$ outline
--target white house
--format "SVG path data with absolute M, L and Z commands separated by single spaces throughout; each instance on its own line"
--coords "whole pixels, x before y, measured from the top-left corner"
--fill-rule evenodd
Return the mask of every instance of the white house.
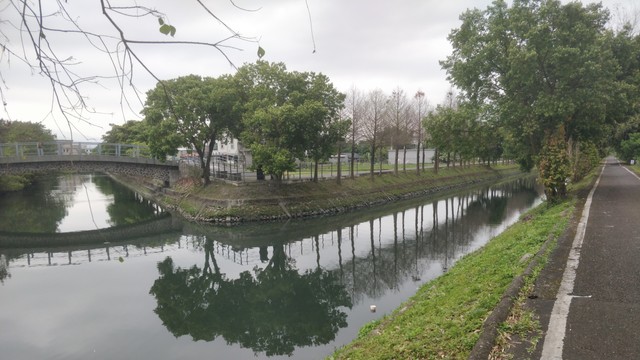
M 247 169 L 252 163 L 251 151 L 243 146 L 238 139 L 232 138 L 233 139 L 217 140 L 214 147 L 213 156 L 218 160 L 222 162 L 228 162 L 232 164 L 241 164 Z
M 420 162 L 422 163 L 424 158 L 424 163 L 433 163 L 435 155 L 435 149 L 428 149 L 420 148 Z M 417 155 L 418 153 L 416 148 L 412 148 L 410 149 L 406 149 L 406 160 L 404 160 L 404 163 L 409 164 L 416 164 L 417 160 Z M 390 149 L 388 152 L 388 163 L 393 164 L 395 160 L 395 149 Z M 399 149 L 398 158 L 398 163 L 401 164 L 403 163 L 404 151 L 403 149 Z
M 337 163 L 338 161 L 338 157 L 340 157 L 340 162 L 345 164 L 351 162 L 351 153 L 342 153 L 339 155 L 335 154 L 330 156 L 329 162 L 332 163 Z M 357 153 L 355 153 L 353 159 L 354 157 L 354 162 L 359 162 L 361 156 Z

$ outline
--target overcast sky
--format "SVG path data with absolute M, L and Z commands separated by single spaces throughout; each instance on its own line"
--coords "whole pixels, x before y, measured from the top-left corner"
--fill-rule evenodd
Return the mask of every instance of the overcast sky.
M 258 42 L 229 41 L 225 53 L 236 66 L 256 61 L 258 44 L 266 50 L 265 61 L 284 62 L 289 70 L 320 72 L 326 74 L 340 91 L 346 92 L 353 86 L 365 91 L 379 88 L 388 93 L 398 86 L 411 96 L 418 90 L 422 90 L 432 106 L 442 102 L 449 87 L 445 73 L 438 64 L 452 51 L 446 36 L 460 24 L 459 15 L 467 9 L 476 7 L 484 10 L 491 0 L 400 0 L 394 1 L 346 0 L 235 0 L 235 4 L 247 9 L 258 9 L 252 12 L 236 9 L 226 0 L 206 1 L 211 10 L 232 28 L 245 36 L 255 38 Z M 15 58 L 4 54 L 0 62 L 0 71 L 4 81 L 3 90 L 6 103 L 0 117 L 13 120 L 41 122 L 61 139 L 88 140 L 97 141 L 110 128 L 109 124 L 122 124 L 125 120 L 138 119 L 142 105 L 129 90 L 126 94 L 131 106 L 122 105 L 122 94 L 116 81 L 101 80 L 99 85 L 88 84 L 82 88 L 86 101 L 98 113 L 83 113 L 88 122 L 74 120 L 71 129 L 52 104 L 52 93 L 49 83 L 36 71 L 32 71 Z M 202 47 L 187 47 L 139 45 L 133 49 L 160 79 L 169 79 L 188 74 L 215 76 L 236 71 L 219 51 Z M 195 1 L 155 0 L 137 0 L 138 6 L 149 2 L 153 8 L 165 13 L 167 22 L 176 27 L 175 40 L 217 42 L 230 34 L 199 8 Z M 108 58 L 89 47 L 86 39 L 66 34 L 50 34 L 46 37 L 56 48 L 61 58 L 71 57 L 80 64 L 75 67 L 78 73 L 108 75 L 113 74 Z M 109 26 L 100 13 L 98 0 L 69 0 L 64 3 L 73 18 L 85 29 L 103 32 Z M 169 38 L 159 33 L 157 20 L 151 17 L 139 19 L 119 19 L 127 36 L 132 39 L 161 41 Z M 5 21 L 0 26 L 1 43 L 8 43 L 15 52 L 22 53 L 18 32 Z M 144 93 L 157 83 L 139 67 L 135 67 L 134 82 L 144 98 Z M 621 8 L 636 14 L 632 0 L 606 0 L 602 3 L 615 14 Z M 0 17 L 18 25 L 15 10 L 1 5 Z M 133 4 L 134 0 L 119 0 L 111 4 Z M 45 19 L 54 25 L 58 19 Z

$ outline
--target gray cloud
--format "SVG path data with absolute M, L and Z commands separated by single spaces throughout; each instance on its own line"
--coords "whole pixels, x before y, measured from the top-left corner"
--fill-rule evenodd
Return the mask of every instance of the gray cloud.
M 485 8 L 491 0 L 409 0 L 376 2 L 363 0 L 308 0 L 311 21 L 304 0 L 280 0 L 276 1 L 236 0 L 239 6 L 260 10 L 256 12 L 240 11 L 227 2 L 209 2 L 212 9 L 234 29 L 246 36 L 255 37 L 266 51 L 265 60 L 285 63 L 290 70 L 321 72 L 329 76 L 338 89 L 346 92 L 353 85 L 363 90 L 378 88 L 388 92 L 399 86 L 411 95 L 418 89 L 424 90 L 431 104 L 442 101 L 449 86 L 438 62 L 448 55 L 451 49 L 446 37 L 459 23 L 459 15 L 468 8 Z M 16 61 L 7 62 L 5 57 L 0 63 L 0 70 L 5 78 L 9 114 L 13 119 L 39 121 L 46 117 L 45 125 L 62 137 L 70 137 L 61 115 L 47 115 L 52 104 L 48 84 Z M 192 73 L 210 76 L 232 73 L 233 69 L 218 51 L 201 47 L 136 45 L 135 49 L 159 78 L 173 78 Z M 141 107 L 131 92 L 127 92 L 133 108 L 122 110 L 122 98 L 118 82 L 104 79 L 99 87 L 89 83 L 83 90 L 93 108 L 108 115 L 87 114 L 94 126 L 78 122 L 77 127 L 88 138 L 98 139 L 109 128 L 108 123 L 118 123 L 137 117 Z M 177 28 L 176 40 L 217 41 L 229 35 L 225 29 L 198 8 L 195 2 L 178 2 L 170 0 L 138 0 L 138 4 L 146 3 L 167 14 L 166 19 Z M 51 38 L 63 53 L 82 62 L 81 69 L 87 73 L 109 74 L 111 65 L 99 52 L 90 49 L 82 38 L 62 34 Z M 97 11 L 98 1 L 73 1 L 66 3 L 76 19 L 93 31 L 104 29 L 107 23 Z M 125 24 L 129 38 L 162 40 L 167 38 L 158 32 L 157 19 L 129 19 Z M 235 65 L 256 61 L 257 43 L 233 40 L 226 44 L 240 49 L 227 49 L 226 53 Z M 137 87 L 143 94 L 155 85 L 155 80 L 136 67 L 134 75 Z M 608 8 L 629 6 L 624 0 L 603 1 Z M 14 31 L 11 39 L 14 49 L 19 49 L 19 39 Z M 4 24 L 0 24 L 3 35 L 12 32 Z M 7 9 L 1 14 L 6 18 Z

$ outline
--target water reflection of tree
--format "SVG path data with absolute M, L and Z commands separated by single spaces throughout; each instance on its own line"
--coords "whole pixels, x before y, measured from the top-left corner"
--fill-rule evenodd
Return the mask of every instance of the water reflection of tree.
M 340 307 L 351 307 L 352 303 L 344 287 L 333 274 L 318 268 L 300 274 L 286 255 L 284 245 L 274 245 L 272 257 L 263 269 L 242 272 L 237 279 L 229 279 L 221 273 L 214 256 L 213 241 L 207 238 L 204 244 L 205 262 L 202 268 L 196 266 L 186 269 L 176 267 L 169 256 L 157 265 L 160 275 L 149 292 L 157 298 L 156 312 L 170 332 L 175 336 L 190 335 L 193 339 L 210 341 L 221 335 L 226 341 L 269 355 L 291 355 L 296 347 L 325 344 L 333 340 L 339 328 L 346 327 L 346 314 Z
M 66 207 L 68 203 L 67 199 L 55 195 L 53 190 L 59 187 L 60 180 L 58 176 L 54 176 L 40 177 L 33 185 L 22 191 L 18 192 L 5 194 L 0 197 L 0 209 L 11 209 L 11 211 L 0 211 L 0 227 L 3 231 L 18 232 L 45 233 L 52 233 L 56 232 L 59 223 L 65 217 Z
M 113 195 L 114 201 L 106 207 L 109 215 L 111 226 L 119 226 L 138 223 L 148 219 L 158 212 L 160 208 L 151 201 L 143 198 L 143 197 L 127 188 L 122 186 L 106 176 L 93 176 L 92 181 L 100 191 L 105 195 Z
M 0 284 L 4 284 L 4 280 L 11 277 L 11 275 L 9 272 L 9 267 L 8 260 L 4 254 L 0 254 Z
M 430 204 L 415 207 L 411 216 L 406 209 L 388 217 L 379 217 L 360 224 L 335 230 L 340 234 L 337 252 L 339 253 L 339 269 L 333 270 L 340 274 L 341 279 L 348 289 L 354 302 L 359 302 L 363 296 L 378 298 L 389 290 L 396 291 L 401 283 L 411 280 L 420 282 L 420 262 L 439 262 L 443 271 L 447 271 L 461 253 L 466 253 L 479 232 L 503 221 L 512 211 L 527 208 L 536 200 L 537 192 L 529 189 L 534 185 L 529 181 L 523 180 L 473 192 L 463 195 L 435 201 Z M 356 256 L 355 248 L 365 245 L 365 239 L 358 240 L 357 231 L 368 231 L 366 242 L 369 248 L 368 256 Z M 393 231 L 392 238 L 382 239 L 381 230 L 390 219 Z M 351 256 L 344 257 L 344 247 L 349 248 L 350 241 Z

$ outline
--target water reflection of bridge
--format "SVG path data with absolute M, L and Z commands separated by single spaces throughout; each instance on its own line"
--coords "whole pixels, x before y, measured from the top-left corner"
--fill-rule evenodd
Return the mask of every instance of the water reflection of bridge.
M 74 265 L 80 265 L 84 263 L 116 261 L 125 261 L 140 257 L 161 254 L 172 254 L 179 250 L 190 250 L 199 251 L 202 246 L 202 239 L 194 236 L 182 236 L 176 232 L 173 237 L 169 236 L 158 242 L 159 238 L 147 239 L 141 243 L 113 244 L 109 243 L 79 247 L 68 247 L 45 249 L 12 249 L 3 251 L 5 266 L 18 267 L 61 266 Z M 214 243 L 214 250 L 217 255 L 241 265 L 248 264 L 249 249 L 235 250 L 230 246 L 218 242 Z
M 153 218 L 138 223 L 101 229 L 61 233 L 22 233 L 0 232 L 0 249 L 5 248 L 15 249 L 26 248 L 53 248 L 67 246 L 81 246 L 93 244 L 114 243 L 121 243 L 133 239 L 143 238 L 150 235 L 181 231 L 182 229 L 182 223 L 171 216 L 171 214 L 165 212 Z

